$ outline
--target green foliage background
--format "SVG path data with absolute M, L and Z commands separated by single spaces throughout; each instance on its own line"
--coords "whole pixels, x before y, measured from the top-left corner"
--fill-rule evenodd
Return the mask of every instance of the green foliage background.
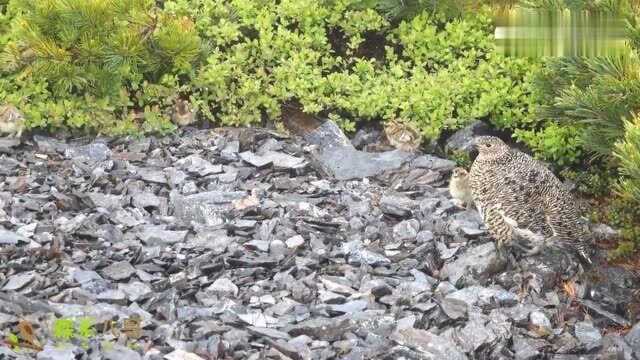
M 281 104 L 298 100 L 309 113 L 322 113 L 336 119 L 348 130 L 353 130 L 355 120 L 383 120 L 399 117 L 411 119 L 428 138 L 437 138 L 443 130 L 460 128 L 473 118 L 487 118 L 502 127 L 512 127 L 525 121 L 527 106 L 526 78 L 531 66 L 527 60 L 503 58 L 495 52 L 492 40 L 492 27 L 487 9 L 468 16 L 452 16 L 433 8 L 415 8 L 416 14 L 398 22 L 390 7 L 356 0 L 287 0 L 283 1 L 223 0 L 185 0 L 165 1 L 159 6 L 148 0 L 89 1 L 79 0 L 10 0 L 0 21 L 4 32 L 0 41 L 3 77 L 0 81 L 0 101 L 14 103 L 26 113 L 28 127 L 56 130 L 61 128 L 116 133 L 143 131 L 161 132 L 172 130 L 169 117 L 173 103 L 178 97 L 189 98 L 203 117 L 224 125 L 248 125 L 279 118 Z
M 624 228 L 629 244 L 639 243 L 637 210 L 640 206 L 640 140 L 640 124 L 634 114 L 640 104 L 640 63 L 637 57 L 640 35 L 635 2 L 623 0 L 436 0 L 61 0 L 0 0 L 0 103 L 14 103 L 25 115 L 28 128 L 111 134 L 168 133 L 176 129 L 169 119 L 177 99 L 189 100 L 202 119 L 223 125 L 250 125 L 279 120 L 282 104 L 296 102 L 307 112 L 330 117 L 351 132 L 360 121 L 384 121 L 399 117 L 413 122 L 428 140 L 438 139 L 442 133 L 463 127 L 473 119 L 485 119 L 497 128 L 511 132 L 515 139 L 528 145 L 538 157 L 552 163 L 579 182 L 579 188 L 595 197 L 615 190 L 615 205 L 604 219 Z M 612 11 L 626 16 L 631 47 L 629 54 L 613 58 L 535 60 L 503 57 L 495 50 L 491 11 L 512 7 L 516 2 L 529 7 L 566 8 Z

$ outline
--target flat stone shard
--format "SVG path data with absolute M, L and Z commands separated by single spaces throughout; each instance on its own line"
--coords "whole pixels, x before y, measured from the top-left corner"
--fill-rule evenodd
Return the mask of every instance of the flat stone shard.
M 182 170 L 202 176 L 209 176 L 207 175 L 222 173 L 223 171 L 222 165 L 214 165 L 197 155 L 191 155 L 176 162 L 177 166 L 178 164 Z
M 0 228 L 0 245 L 15 245 L 19 243 L 20 242 L 25 243 L 29 243 L 28 239 L 24 237 L 19 235 L 14 232 L 3 229 Z
M 194 353 L 183 351 L 185 350 L 178 349 L 164 356 L 164 359 L 169 360 L 203 360 L 205 359 L 201 357 Z
M 333 121 L 312 119 L 308 115 L 297 113 L 293 117 L 304 117 L 305 121 L 285 122 L 293 133 L 303 138 L 305 142 L 318 148 L 311 153 L 312 163 L 317 169 L 330 177 L 339 180 L 361 179 L 378 175 L 388 170 L 396 169 L 415 156 L 409 153 L 396 150 L 380 153 L 368 153 L 356 149 L 342 131 Z M 304 123 L 303 127 L 299 123 Z
M 630 345 L 634 352 L 637 357 L 640 357 L 640 322 L 637 322 L 632 328 L 626 335 L 625 338 L 626 342 Z
M 262 154 L 256 154 L 247 151 L 239 154 L 240 158 L 244 161 L 256 167 L 261 168 L 272 164 L 275 167 L 289 169 L 300 167 L 305 165 L 305 160 L 302 158 L 289 155 L 273 151 L 268 151 Z
M 94 192 L 87 194 L 87 196 L 94 206 L 104 208 L 110 210 L 114 210 L 120 208 L 124 205 L 124 197 L 120 195 L 103 194 L 101 193 Z
M 117 262 L 110 265 L 102 270 L 104 276 L 113 280 L 122 280 L 127 279 L 132 276 L 135 272 L 135 268 L 127 261 L 120 261 L 122 262 Z
M 138 360 L 143 358 L 137 352 L 129 348 L 118 344 L 113 345 L 104 350 L 103 357 L 106 360 Z
M 397 169 L 414 156 L 410 153 L 406 153 L 398 150 L 380 153 L 368 153 L 357 150 L 351 147 L 345 147 L 339 148 L 335 147 L 333 148 L 324 148 L 316 153 L 312 154 L 315 163 L 321 171 L 329 176 L 338 180 L 346 180 L 367 178 L 376 176 L 388 170 Z
M 102 143 L 92 143 L 87 145 L 74 147 L 70 147 L 65 150 L 65 157 L 69 159 L 74 159 L 91 163 L 95 163 L 107 160 L 111 156 L 112 152 L 106 144 Z
M 348 319 L 342 318 L 331 319 L 327 318 L 316 318 L 314 319 L 310 319 L 291 326 L 287 332 L 293 336 L 306 335 L 314 339 L 329 341 L 335 341 L 339 339 L 347 332 L 354 328 L 354 326 Z
M 586 348 L 587 351 L 591 351 L 592 349 L 600 347 L 602 344 L 602 336 L 599 330 L 594 327 L 592 323 L 586 322 L 585 321 L 576 323 L 574 328 L 575 336 Z
M 187 230 L 179 231 L 165 230 L 163 226 L 144 226 L 141 230 L 137 235 L 141 240 L 147 244 L 152 245 L 167 245 L 184 242 L 188 232 Z
M 2 290 L 7 291 L 14 291 L 22 289 L 30 283 L 35 280 L 36 276 L 35 272 L 28 272 L 26 273 L 16 274 L 9 277 L 8 282 L 3 286 Z
M 17 147 L 21 144 L 21 140 L 18 138 L 9 138 L 3 137 L 5 138 L 0 138 L 0 153 L 11 153 L 13 148 Z
M 213 191 L 184 196 L 176 195 L 171 201 L 174 208 L 174 215 L 187 223 L 193 222 L 210 225 L 218 225 L 217 216 L 220 213 L 232 209 L 233 205 L 233 201 L 242 199 L 246 196 L 246 192 L 234 191 L 236 192 Z
M 444 338 L 425 330 L 417 329 L 404 329 L 393 333 L 390 339 L 398 344 L 409 348 L 416 351 L 425 359 L 431 359 L 435 360 L 440 359 L 463 360 L 468 358 L 454 343 Z
M 235 297 L 238 295 L 239 288 L 229 279 L 225 278 L 221 278 L 216 280 L 213 284 L 208 287 L 207 290 L 216 293 L 231 295 Z
M 73 346 L 69 346 L 59 347 L 51 345 L 46 345 L 42 351 L 37 354 L 36 359 L 39 360 L 58 360 L 75 359 L 74 348 Z
M 454 161 L 449 160 L 426 154 L 415 158 L 410 162 L 410 167 L 415 168 L 421 168 L 440 172 L 445 173 L 449 173 L 456 165 Z
M 460 152 L 470 153 L 473 147 L 472 142 L 474 137 L 478 136 L 491 134 L 491 131 L 489 127 L 485 122 L 479 121 L 474 121 L 465 127 L 455 132 L 452 136 L 447 139 L 445 146 L 445 151 L 449 152 L 462 151 Z
M 453 320 L 457 320 L 466 317 L 467 313 L 468 307 L 467 303 L 465 301 L 450 297 L 446 297 L 441 303 L 441 307 L 444 312 L 447 316 Z
M 495 246 L 493 242 L 488 242 L 468 249 L 454 261 L 446 263 L 442 270 L 442 276 L 449 279 L 454 284 L 463 279 L 475 284 L 487 276 L 499 270 L 500 266 L 499 259 Z

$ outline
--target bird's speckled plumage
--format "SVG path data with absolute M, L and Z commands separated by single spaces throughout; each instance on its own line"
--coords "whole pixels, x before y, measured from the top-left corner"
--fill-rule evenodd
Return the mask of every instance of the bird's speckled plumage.
M 491 234 L 497 240 L 497 246 L 509 245 L 517 238 L 533 243 L 542 239 L 547 242 L 552 242 L 558 246 L 569 246 L 576 250 L 585 260 L 589 261 L 588 248 L 588 233 L 579 214 L 577 203 L 556 176 L 546 167 L 526 154 L 511 148 L 498 138 L 489 136 L 482 136 L 474 139 L 479 153 L 470 170 L 469 179 L 475 203 Z

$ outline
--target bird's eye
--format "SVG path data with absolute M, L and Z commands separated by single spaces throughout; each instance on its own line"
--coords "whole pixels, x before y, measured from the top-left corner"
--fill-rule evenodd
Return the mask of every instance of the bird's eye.
M 492 144 L 486 144 L 487 149 L 488 148 L 492 147 Z

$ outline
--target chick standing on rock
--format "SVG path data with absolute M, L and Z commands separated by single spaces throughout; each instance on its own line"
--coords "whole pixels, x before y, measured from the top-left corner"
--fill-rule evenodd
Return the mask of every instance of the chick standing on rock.
M 24 129 L 24 118 L 22 114 L 17 108 L 11 105 L 0 106 L 0 135 L 6 134 L 10 137 L 20 138 Z
M 453 169 L 452 174 L 449 185 L 449 191 L 453 199 L 461 203 L 463 207 L 470 208 L 473 203 L 473 199 L 469 182 L 468 172 L 463 168 L 458 167 Z
M 511 148 L 498 138 L 489 136 L 482 136 L 473 140 L 480 153 L 471 167 L 469 176 L 471 188 L 475 204 L 489 231 L 496 240 L 499 249 L 506 245 L 512 245 L 525 249 L 528 255 L 537 254 L 548 242 L 561 247 L 566 246 L 576 251 L 586 263 L 591 263 L 587 239 L 588 231 L 579 214 L 577 203 L 563 185 L 549 169 L 526 154 Z
M 185 100 L 179 99 L 176 104 L 172 115 L 172 119 L 175 124 L 179 126 L 187 126 L 192 124 L 196 122 L 195 112 L 191 108 L 189 102 Z

